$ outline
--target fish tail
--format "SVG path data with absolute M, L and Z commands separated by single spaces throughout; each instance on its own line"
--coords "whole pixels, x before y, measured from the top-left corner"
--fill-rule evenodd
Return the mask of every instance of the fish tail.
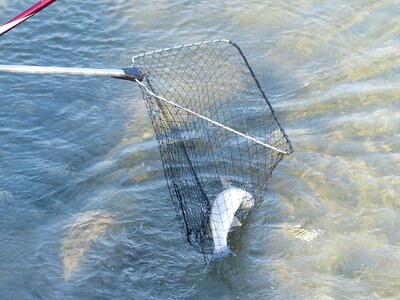
M 215 250 L 211 259 L 210 262 L 213 262 L 218 260 L 226 256 L 233 255 L 233 253 L 229 248 L 228 246 L 225 246 L 221 248 Z

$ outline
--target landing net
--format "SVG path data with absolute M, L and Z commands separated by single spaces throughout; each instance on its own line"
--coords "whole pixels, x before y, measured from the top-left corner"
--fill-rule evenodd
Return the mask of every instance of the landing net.
M 256 204 L 260 202 L 269 182 L 273 170 L 285 155 L 289 155 L 292 151 L 291 145 L 260 85 L 242 52 L 236 44 L 227 40 L 214 40 L 160 50 L 133 57 L 133 65 L 141 68 L 145 74 L 143 82 L 139 83 L 156 133 L 165 174 L 173 203 L 184 234 L 190 244 L 203 254 L 206 261 L 210 260 L 218 245 L 210 222 L 215 215 L 211 216 L 212 207 L 216 205 L 216 198 L 229 187 L 241 189 L 252 195 Z M 231 250 L 236 247 L 228 243 Z

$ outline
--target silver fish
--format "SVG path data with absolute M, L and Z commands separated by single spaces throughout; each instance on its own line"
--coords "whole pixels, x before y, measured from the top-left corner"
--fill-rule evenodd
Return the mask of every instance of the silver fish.
M 61 255 L 64 266 L 64 278 L 66 282 L 70 281 L 75 273 L 79 268 L 80 263 L 86 252 L 88 252 L 97 239 L 108 230 L 113 221 L 113 217 L 103 211 L 88 211 L 77 216 L 72 224 L 67 227 L 68 231 L 61 243 Z
M 251 194 L 242 189 L 230 187 L 219 194 L 216 198 L 212 205 L 210 216 L 210 224 L 214 245 L 214 252 L 211 261 L 217 260 L 232 253 L 227 244 L 228 233 L 232 227 L 241 225 L 235 215 L 238 209 L 251 209 L 254 205 L 254 200 Z

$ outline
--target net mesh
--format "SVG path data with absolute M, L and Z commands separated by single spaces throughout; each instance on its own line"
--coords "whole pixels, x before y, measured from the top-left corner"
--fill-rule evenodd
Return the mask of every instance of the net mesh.
M 272 108 L 242 52 L 236 44 L 226 40 L 215 40 L 165 49 L 140 55 L 133 58 L 134 65 L 141 68 L 145 74 L 145 80 L 140 84 L 150 117 L 155 130 L 168 186 L 178 218 L 188 242 L 204 255 L 206 261 L 211 260 L 218 250 L 221 255 L 227 251 L 226 244 L 229 230 L 236 225 L 236 218 L 244 216 L 249 203 L 261 201 L 273 170 L 283 157 L 292 152 L 291 144 L 276 118 Z M 250 202 L 244 195 L 250 195 Z M 229 245 L 232 250 L 235 245 Z

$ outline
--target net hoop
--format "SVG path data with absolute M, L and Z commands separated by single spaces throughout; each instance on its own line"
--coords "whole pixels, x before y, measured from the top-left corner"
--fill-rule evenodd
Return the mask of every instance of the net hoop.
M 144 84 L 140 81 L 136 80 L 139 86 L 145 90 L 148 94 L 156 98 L 177 108 L 183 110 L 204 120 L 222 128 L 252 141 L 263 146 L 271 149 L 275 151 L 284 155 L 289 155 L 293 152 L 293 148 L 291 142 L 279 122 L 275 117 L 275 119 L 289 144 L 289 151 L 282 150 L 278 148 L 263 142 L 255 138 L 238 131 L 222 124 L 198 113 L 190 109 L 184 107 L 172 101 L 166 99 L 154 93 Z M 215 39 L 211 40 L 186 44 L 170 47 L 148 52 L 134 56 L 132 59 L 133 67 L 135 66 L 135 60 L 141 57 L 145 57 L 146 56 L 173 50 L 178 50 L 183 48 L 203 45 L 212 43 L 221 42 L 228 43 L 232 45 L 237 49 L 244 60 L 252 75 L 266 102 L 274 115 L 274 111 L 267 98 L 264 92 L 247 60 L 239 46 L 235 43 L 229 40 L 225 39 Z

